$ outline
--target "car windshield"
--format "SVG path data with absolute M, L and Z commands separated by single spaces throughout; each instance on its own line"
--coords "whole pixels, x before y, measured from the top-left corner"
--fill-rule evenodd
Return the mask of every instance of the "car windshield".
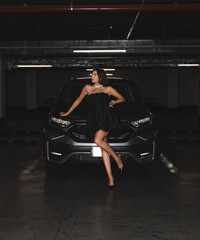
M 61 93 L 60 98 L 59 96 L 59 101 L 63 103 L 72 103 L 78 98 L 80 94 L 82 89 L 86 83 L 71 83 L 67 85 L 66 86 Z M 138 101 L 139 99 L 134 88 L 131 84 L 126 83 L 112 82 L 110 85 L 114 88 L 126 99 L 126 103 L 133 103 Z M 86 96 L 82 101 L 82 103 L 86 103 Z M 111 99 L 117 99 L 113 96 L 110 96 Z

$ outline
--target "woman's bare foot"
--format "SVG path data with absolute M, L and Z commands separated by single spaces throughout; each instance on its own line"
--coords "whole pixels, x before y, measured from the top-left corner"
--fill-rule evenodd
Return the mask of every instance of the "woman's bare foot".
M 118 156 L 118 160 L 119 159 L 117 162 L 118 168 L 121 169 L 123 168 L 123 163 L 120 156 Z

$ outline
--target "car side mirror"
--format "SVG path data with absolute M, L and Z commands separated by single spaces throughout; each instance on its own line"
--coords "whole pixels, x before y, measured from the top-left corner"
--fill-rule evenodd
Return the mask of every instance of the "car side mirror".
M 52 97 L 50 98 L 46 98 L 45 100 L 45 104 L 50 105 L 48 106 L 52 106 L 55 105 L 56 101 L 56 99 Z

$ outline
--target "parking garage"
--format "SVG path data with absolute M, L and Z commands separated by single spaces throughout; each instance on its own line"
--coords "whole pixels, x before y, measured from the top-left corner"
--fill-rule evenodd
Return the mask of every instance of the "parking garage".
M 200 217 L 199 200 L 200 196 L 199 185 L 200 174 L 199 153 L 199 122 L 200 112 L 199 63 L 200 42 L 199 23 L 200 6 L 198 1 L 161 1 L 157 0 L 141 1 L 74 1 L 13 1 L 9 4 L 4 0 L 0 5 L 0 161 L 1 198 L 0 239 L 10 240 L 17 239 L 117 239 L 183 239 L 194 240 L 199 239 L 199 227 Z M 66 84 L 72 81 L 90 81 L 92 69 L 96 67 L 105 69 L 108 80 L 116 79 L 122 82 L 130 81 L 135 87 L 142 102 L 156 118 L 159 137 L 159 155 L 156 167 L 142 166 L 135 160 L 125 162 L 126 170 L 124 176 L 119 176 L 115 162 L 111 161 L 112 168 L 115 179 L 115 188 L 111 190 L 107 187 L 107 178 L 104 165 L 101 157 L 88 159 L 84 157 L 83 161 L 71 161 L 64 166 L 58 166 L 56 174 L 47 178 L 46 171 L 44 141 L 44 130 L 52 107 L 48 103 L 57 98 Z

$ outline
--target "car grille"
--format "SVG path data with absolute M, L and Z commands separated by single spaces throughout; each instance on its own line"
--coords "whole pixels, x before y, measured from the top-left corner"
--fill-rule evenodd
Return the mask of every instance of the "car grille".
M 77 139 L 82 140 L 86 140 L 87 138 L 87 130 L 86 125 L 76 125 L 72 127 L 71 126 L 70 133 Z
M 89 142 L 92 140 L 89 137 L 89 133 L 87 128 L 86 125 L 87 124 L 77 124 L 73 126 L 72 126 L 68 132 L 70 134 L 74 137 L 76 141 L 83 142 Z M 108 135 L 107 140 L 118 140 L 122 141 L 123 140 L 125 141 L 130 135 L 133 130 L 128 126 L 124 124 L 124 128 L 125 130 L 121 135 L 117 137 L 109 136 Z

